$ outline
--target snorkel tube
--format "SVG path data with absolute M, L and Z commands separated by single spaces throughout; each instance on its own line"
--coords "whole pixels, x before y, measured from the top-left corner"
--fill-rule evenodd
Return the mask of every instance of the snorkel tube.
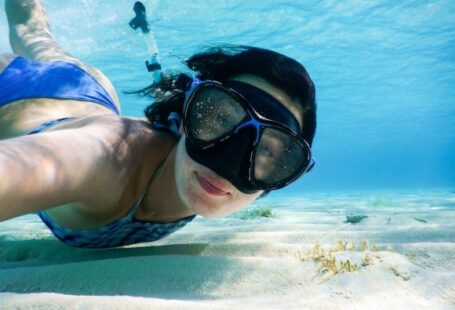
M 148 71 L 153 73 L 153 77 L 154 83 L 158 83 L 161 79 L 161 66 L 159 57 L 158 52 L 158 47 L 155 40 L 153 32 L 151 31 L 149 23 L 147 19 L 145 6 L 142 2 L 138 1 L 134 4 L 133 9 L 135 13 L 135 17 L 128 23 L 130 27 L 135 30 L 140 28 L 144 37 L 150 57 L 150 61 L 146 60 L 146 67 Z

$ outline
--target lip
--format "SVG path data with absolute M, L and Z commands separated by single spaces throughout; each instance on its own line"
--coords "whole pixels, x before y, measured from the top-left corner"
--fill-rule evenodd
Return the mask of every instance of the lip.
M 222 185 L 221 185 L 219 181 L 215 179 L 213 179 L 207 176 L 201 176 L 198 172 L 194 172 L 196 173 L 196 177 L 201 187 L 207 192 L 212 195 L 219 196 L 224 196 L 228 194 L 229 194 L 229 192 L 223 189 L 226 188 Z

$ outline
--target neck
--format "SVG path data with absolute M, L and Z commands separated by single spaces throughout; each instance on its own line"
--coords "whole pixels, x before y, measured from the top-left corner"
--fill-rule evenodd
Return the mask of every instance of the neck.
M 143 202 L 142 208 L 137 212 L 136 217 L 142 220 L 147 220 L 157 222 L 172 222 L 192 214 L 181 200 L 178 194 L 175 178 L 175 162 L 177 145 L 176 143 L 165 160 L 159 164 Z

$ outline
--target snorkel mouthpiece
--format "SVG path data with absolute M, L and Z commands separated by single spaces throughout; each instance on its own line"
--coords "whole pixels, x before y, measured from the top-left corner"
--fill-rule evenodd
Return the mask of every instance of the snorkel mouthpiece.
M 133 9 L 136 15 L 129 23 L 130 27 L 135 30 L 140 27 L 143 33 L 147 33 L 150 31 L 149 24 L 147 20 L 146 11 L 145 7 L 143 3 L 139 1 L 137 1 L 134 5 Z

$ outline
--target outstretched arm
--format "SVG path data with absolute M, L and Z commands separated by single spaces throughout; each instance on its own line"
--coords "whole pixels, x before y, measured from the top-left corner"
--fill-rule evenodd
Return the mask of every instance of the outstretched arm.
M 0 141 L 0 221 L 72 202 L 78 202 L 83 204 L 92 205 L 96 199 L 101 199 L 103 189 L 109 191 L 106 186 L 113 178 L 112 171 L 109 167 L 109 161 L 110 147 L 98 136 L 85 129 L 68 129 Z

